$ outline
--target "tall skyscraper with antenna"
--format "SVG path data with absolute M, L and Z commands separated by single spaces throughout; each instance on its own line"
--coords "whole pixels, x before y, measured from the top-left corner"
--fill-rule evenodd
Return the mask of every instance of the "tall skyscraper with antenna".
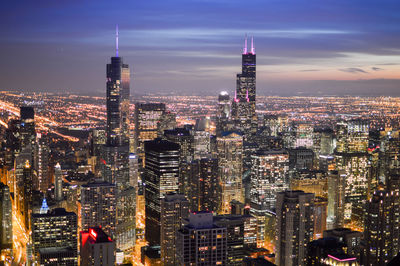
M 256 133 L 257 127 L 256 104 L 256 58 L 254 42 L 254 38 L 251 36 L 251 48 L 248 50 L 248 40 L 246 35 L 242 57 L 242 73 L 237 74 L 237 84 L 234 98 L 232 104 L 232 118 L 235 122 L 236 128 L 247 135 Z
M 136 199 L 135 190 L 131 185 L 129 171 L 129 114 L 130 76 L 129 66 L 123 63 L 123 59 L 119 55 L 119 46 L 118 25 L 116 31 L 116 47 L 115 56 L 111 58 L 111 63 L 107 65 L 106 71 L 107 73 L 106 88 L 107 100 L 106 98 L 107 116 L 106 139 L 106 145 L 104 145 L 102 174 L 105 181 L 114 184 L 117 189 L 116 202 L 118 202 L 116 209 L 117 213 L 116 218 L 116 233 L 115 235 L 117 247 L 122 250 L 127 250 L 132 248 L 135 242 L 135 201 Z

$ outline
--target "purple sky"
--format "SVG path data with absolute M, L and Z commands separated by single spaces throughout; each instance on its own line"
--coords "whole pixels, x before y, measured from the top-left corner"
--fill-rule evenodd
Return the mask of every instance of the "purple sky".
M 234 91 L 236 73 L 240 71 L 241 50 L 245 33 L 255 36 L 257 59 L 257 89 L 259 94 L 281 94 L 285 95 L 316 94 L 400 95 L 400 5 L 398 1 L 340 0 L 268 0 L 246 1 L 227 0 L 101 1 L 6 1 L 0 10 L 0 55 L 0 88 L 5 89 L 25 88 L 31 90 L 64 91 L 79 91 L 87 93 L 105 93 L 105 65 L 115 50 L 115 25 L 119 23 L 120 35 L 120 54 L 132 69 L 132 94 L 143 94 L 149 92 L 167 92 L 176 91 L 187 94 L 197 93 L 216 94 L 221 90 Z

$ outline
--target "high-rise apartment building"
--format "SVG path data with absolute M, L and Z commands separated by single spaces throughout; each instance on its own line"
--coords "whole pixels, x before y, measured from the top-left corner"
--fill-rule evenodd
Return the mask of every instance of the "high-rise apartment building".
M 213 223 L 213 214 L 210 212 L 198 212 L 196 213 L 190 213 L 188 224 L 178 231 L 176 243 L 176 257 L 177 261 L 176 265 L 227 265 L 227 231 L 226 227 L 219 227 Z
M 81 186 L 81 226 L 82 230 L 89 230 L 90 227 L 101 227 L 108 236 L 114 238 L 116 233 L 116 188 L 115 184 L 113 184 L 106 182 L 99 182 L 97 183 L 89 183 Z
M 276 242 L 276 264 L 281 265 L 291 266 L 298 265 L 306 265 L 307 248 L 307 244 L 313 240 L 314 216 L 314 194 L 301 191 L 284 191 L 277 194 L 276 212 L 277 216 L 276 229 L 277 233 Z
M 176 265 L 177 262 L 176 257 L 176 245 L 177 233 L 179 229 L 183 226 L 183 219 L 187 219 L 189 214 L 189 203 L 185 196 L 181 194 L 167 194 L 161 201 L 161 260 L 163 265 Z
M 146 141 L 144 146 L 145 150 L 145 171 L 144 175 L 145 197 L 145 223 L 146 227 L 145 236 L 150 245 L 160 245 L 161 200 L 162 200 L 168 192 L 178 192 L 179 170 L 179 166 L 180 148 L 178 144 L 168 141 L 157 139 L 153 141 Z
M 272 210 L 275 208 L 276 198 L 276 193 L 289 189 L 289 154 L 284 150 L 272 150 L 270 151 L 258 151 L 256 154 L 252 155 L 251 183 L 250 196 L 250 201 L 254 204 L 259 206 L 259 209 Z
M 210 158 L 204 158 L 202 159 L 193 161 L 190 165 L 189 180 L 190 185 L 187 189 L 187 193 L 191 211 L 212 211 L 217 212 L 220 205 L 221 199 L 221 186 L 219 181 L 218 168 L 218 160 Z
M 400 217 L 399 194 L 398 192 L 380 190 L 374 192 L 371 198 L 367 203 L 365 221 L 364 240 L 366 244 L 366 256 L 365 265 L 372 265 L 376 266 L 385 265 L 395 256 L 396 256 L 399 250 L 400 224 Z
M 363 227 L 365 209 L 365 205 L 367 198 L 368 185 L 370 181 L 369 172 L 370 165 L 369 161 L 369 157 L 367 152 L 369 132 L 369 125 L 368 121 L 362 120 L 352 120 L 342 123 L 338 123 L 336 127 L 336 132 L 337 144 L 335 154 L 337 169 L 339 172 L 345 175 L 345 185 L 344 222 L 349 223 L 351 222 L 361 228 Z

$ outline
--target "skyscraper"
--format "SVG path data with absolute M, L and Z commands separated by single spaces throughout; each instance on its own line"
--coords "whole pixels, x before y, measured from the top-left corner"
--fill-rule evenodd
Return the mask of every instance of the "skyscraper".
M 105 181 L 116 185 L 117 191 L 116 201 L 120 203 L 117 205 L 116 222 L 116 237 L 117 248 L 124 250 L 132 248 L 134 244 L 135 232 L 135 203 L 136 199 L 135 190 L 131 185 L 130 181 L 129 164 L 129 157 L 130 153 L 129 148 L 130 135 L 129 128 L 129 107 L 130 103 L 129 99 L 130 91 L 130 73 L 129 66 L 123 63 L 122 57 L 119 57 L 118 36 L 118 29 L 117 27 L 116 44 L 116 53 L 115 57 L 111 57 L 111 63 L 107 65 L 107 80 L 106 84 L 107 90 L 107 117 L 106 142 L 103 153 L 103 177 Z
M 115 237 L 116 215 L 116 191 L 115 184 L 104 182 L 98 183 L 92 183 L 86 184 L 81 186 L 81 224 L 82 230 L 89 230 L 90 227 L 101 227 L 109 236 L 113 238 Z
M 217 140 L 218 162 L 220 180 L 222 189 L 222 196 L 220 210 L 220 214 L 229 214 L 229 205 L 232 200 L 243 202 L 244 198 L 242 179 L 243 171 L 243 135 L 237 132 L 224 132 Z
M 46 192 L 49 187 L 50 183 L 49 170 L 48 172 L 49 164 L 49 145 L 48 140 L 46 135 L 37 133 L 37 145 L 36 149 L 37 153 L 35 157 L 35 168 L 37 172 L 37 177 L 38 183 L 37 187 L 42 193 L 46 193 Z
M 135 103 L 135 116 L 134 120 L 135 126 L 135 152 L 141 160 L 144 160 L 144 142 L 147 141 L 153 140 L 158 137 L 158 126 L 161 119 L 165 113 L 166 108 L 164 103 Z
M 219 181 L 218 168 L 218 160 L 210 158 L 202 158 L 204 159 L 194 161 L 190 164 L 189 181 L 190 186 L 187 189 L 187 193 L 191 211 L 212 211 L 217 212 L 220 206 L 221 198 L 221 186 Z
M 273 210 L 275 207 L 277 193 L 289 189 L 289 154 L 284 150 L 273 150 L 269 151 L 259 151 L 252 156 L 251 183 L 250 198 L 251 202 L 256 205 L 265 210 Z
M 0 182 L 0 242 L 1 248 L 12 248 L 13 244 L 13 238 L 12 240 L 13 235 L 12 226 L 12 205 L 9 187 Z
M 307 244 L 313 240 L 313 235 L 314 221 L 313 217 L 314 211 L 314 194 L 301 191 L 285 191 L 277 194 L 277 199 L 276 210 L 277 218 L 276 229 L 277 233 L 276 244 L 276 261 L 277 265 L 293 266 L 296 265 L 306 265 L 306 260 Z
M 247 136 L 256 133 L 257 127 L 256 102 L 256 57 L 253 36 L 251 39 L 251 47 L 248 51 L 248 41 L 246 35 L 242 58 L 242 73 L 237 74 L 237 82 L 235 94 L 232 104 L 232 118 L 235 122 L 237 131 L 238 129 Z
M 216 135 L 220 137 L 221 133 L 228 130 L 228 124 L 230 120 L 231 116 L 231 105 L 230 98 L 228 92 L 224 91 L 221 91 L 218 97 L 217 115 L 216 118 Z
M 399 250 L 400 230 L 400 217 L 399 192 L 376 190 L 371 198 L 367 203 L 365 221 L 364 239 L 366 243 L 366 258 L 365 265 L 372 265 L 376 266 L 385 265 L 395 256 L 396 256 Z
M 161 200 L 161 258 L 163 265 L 176 265 L 176 235 L 178 231 L 183 225 L 183 219 L 187 219 L 189 214 L 189 203 L 185 196 L 180 194 L 168 194 Z
M 21 122 L 20 127 L 20 131 L 21 149 L 30 149 L 33 153 L 36 137 L 35 125 L 34 118 L 34 111 L 33 107 L 27 106 L 21 106 L 20 109 L 20 116 Z
M 54 168 L 54 175 L 55 191 L 54 189 L 55 199 L 57 201 L 62 201 L 63 199 L 63 177 L 61 167 L 59 163 L 57 163 Z
M 145 223 L 146 229 L 145 233 L 146 239 L 150 245 L 160 245 L 161 209 L 161 201 L 168 192 L 178 192 L 179 164 L 179 159 L 180 153 L 178 144 L 160 139 L 157 139 L 153 141 L 146 141 L 144 145 L 145 151 L 145 172 L 144 176 L 145 196 Z
M 369 157 L 367 152 L 369 131 L 369 125 L 368 121 L 360 120 L 353 120 L 343 123 L 338 123 L 336 127 L 337 145 L 335 154 L 337 169 L 340 173 L 345 175 L 344 219 L 346 223 L 352 222 L 360 228 L 363 226 L 365 209 L 365 205 L 367 198 L 368 184 L 370 180 L 369 171 L 370 166 Z

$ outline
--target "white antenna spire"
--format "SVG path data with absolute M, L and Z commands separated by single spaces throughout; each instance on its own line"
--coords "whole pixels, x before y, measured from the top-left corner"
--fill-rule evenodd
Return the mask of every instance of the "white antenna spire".
M 251 52 L 254 56 L 255 52 L 254 37 L 255 36 L 252 36 L 251 39 Z
M 243 54 L 247 54 L 247 32 L 245 35 L 245 41 L 244 45 Z
M 119 38 L 118 23 L 116 26 L 116 57 L 120 56 L 119 55 Z

